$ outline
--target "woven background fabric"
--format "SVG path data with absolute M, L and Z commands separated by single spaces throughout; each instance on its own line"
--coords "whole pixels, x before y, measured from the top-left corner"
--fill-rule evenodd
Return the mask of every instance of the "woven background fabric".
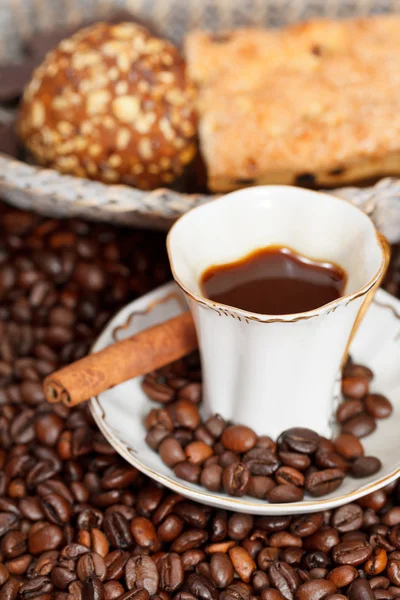
M 23 40 L 44 30 L 51 30 L 55 27 L 68 25 L 72 27 L 91 20 L 104 18 L 116 11 L 128 11 L 140 20 L 152 26 L 155 31 L 179 44 L 186 31 L 195 28 L 203 28 L 211 30 L 242 26 L 277 26 L 318 16 L 341 17 L 387 12 L 400 12 L 400 0 L 0 0 L 0 59 L 4 60 L 21 57 L 23 48 Z

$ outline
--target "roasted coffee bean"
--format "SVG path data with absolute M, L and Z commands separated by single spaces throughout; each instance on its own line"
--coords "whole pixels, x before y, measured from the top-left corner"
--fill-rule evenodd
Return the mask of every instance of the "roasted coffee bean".
M 225 539 L 227 535 L 228 523 L 228 516 L 226 510 L 217 510 L 213 516 L 210 523 L 210 542 L 219 542 Z
M 6 533 L 15 527 L 19 521 L 18 516 L 10 512 L 0 512 L 0 537 L 1 537 Z
M 293 566 L 299 566 L 302 558 L 304 554 L 304 550 L 298 547 L 287 547 L 280 550 L 280 558 L 285 562 Z
M 200 478 L 200 482 L 202 486 L 211 491 L 218 492 L 221 488 L 223 469 L 223 467 L 217 464 L 205 466 L 201 473 Z
M 271 564 L 268 568 L 268 576 L 273 587 L 280 592 L 283 597 L 287 600 L 294 600 L 296 590 L 298 589 L 300 582 L 299 578 L 295 570 L 291 566 L 284 562 L 277 561 Z
M 260 529 L 266 532 L 271 533 L 279 531 L 283 531 L 288 528 L 291 522 L 291 517 L 286 515 L 273 515 L 267 516 L 257 517 L 255 521 L 256 526 Z
M 208 431 L 205 426 L 201 425 L 195 430 L 194 435 L 195 439 L 203 442 L 209 446 L 213 446 L 215 440 L 213 436 Z
M 291 548 L 298 547 L 302 546 L 302 539 L 287 531 L 279 532 L 274 533 L 270 536 L 269 541 L 270 546 L 275 547 L 284 548 L 293 547 Z
M 365 409 L 370 416 L 376 419 L 382 419 L 386 418 L 390 416 L 393 410 L 392 404 L 390 402 L 386 397 L 380 394 L 368 394 L 364 400 Z
M 103 585 L 97 576 L 93 574 L 93 575 L 82 584 L 82 598 L 89 600 L 104 600 L 104 590 Z
M 170 435 L 170 431 L 166 429 L 161 425 L 156 425 L 149 430 L 146 436 L 146 443 L 154 450 L 158 449 L 162 441 Z
M 344 395 L 349 398 L 358 399 L 364 398 L 368 392 L 370 378 L 361 374 L 357 375 L 353 374 L 343 378 L 342 383 L 342 391 Z
M 317 450 L 319 443 L 319 438 L 318 434 L 311 430 L 306 428 L 292 428 L 282 433 L 277 443 L 281 446 L 284 444 L 293 451 L 305 454 L 312 454 Z
M 21 585 L 20 581 L 14 578 L 10 578 L 3 586 L 0 592 L 0 600 L 15 600 L 17 597 L 19 589 Z
M 10 559 L 19 556 L 24 553 L 27 549 L 26 537 L 27 537 L 25 533 L 17 531 L 11 531 L 2 538 L 1 544 L 1 548 L 4 554 L 5 558 Z
M 213 449 L 208 445 L 202 441 L 195 440 L 197 441 L 190 442 L 185 448 L 185 453 L 188 461 L 195 464 L 200 465 L 213 455 Z
M 11 437 L 12 436 L 16 443 L 23 444 L 31 442 L 33 439 L 35 434 L 34 429 L 34 424 L 33 419 L 34 413 L 32 410 L 26 409 L 19 414 L 12 422 L 10 428 Z
M 189 592 L 184 591 L 180 591 L 174 596 L 174 600 L 196 600 L 196 596 L 195 596 Z
M 280 463 L 275 453 L 268 449 L 260 447 L 256 447 L 245 453 L 243 457 L 243 462 L 249 470 L 252 475 L 259 476 L 268 476 L 273 474 L 278 468 Z
M 390 582 L 388 578 L 384 576 L 378 576 L 370 579 L 369 582 L 372 589 L 386 589 L 390 586 Z
M 278 484 L 285 484 L 289 483 L 298 487 L 304 487 L 304 475 L 299 471 L 291 467 L 283 466 L 278 469 L 275 474 L 275 478 Z
M 188 501 L 184 501 L 177 504 L 174 508 L 174 512 L 180 516 L 187 523 L 191 526 L 205 528 L 208 522 L 209 514 L 205 507 L 200 506 L 193 502 Z
M 386 526 L 392 527 L 400 524 L 400 506 L 394 506 L 382 515 L 382 523 Z
M 159 583 L 159 574 L 155 562 L 149 556 L 143 555 L 139 555 L 129 559 L 125 567 L 125 576 L 128 589 L 144 589 L 151 595 L 156 594 Z
M 374 548 L 371 556 L 365 564 L 364 567 L 365 572 L 372 576 L 377 575 L 381 573 L 385 570 L 388 560 L 387 553 L 383 548 Z
M 104 522 L 104 529 L 108 540 L 113 547 L 122 549 L 129 548 L 133 541 L 132 535 L 127 521 L 121 513 L 115 512 L 105 517 Z
M 157 549 L 159 545 L 159 540 L 158 540 L 156 531 L 152 522 L 148 518 L 138 516 L 134 517 L 130 524 L 131 532 L 136 543 L 145 548 L 149 548 L 153 550 Z
M 266 496 L 267 500 L 271 503 L 282 503 L 297 502 L 303 500 L 303 489 L 300 488 L 290 483 L 285 484 L 281 484 L 276 486 L 267 492 Z
M 333 582 L 323 579 L 315 579 L 302 584 L 298 587 L 296 594 L 296 598 L 299 600 L 322 600 L 331 594 L 334 594 L 336 591 L 336 587 Z
M 66 500 L 68 504 L 73 504 L 74 499 L 72 494 L 68 487 L 64 483 L 60 481 L 50 479 L 40 484 L 36 487 L 36 491 L 42 498 L 46 498 L 50 495 L 54 493 L 59 497 Z
M 214 585 L 208 578 L 198 574 L 189 574 L 187 581 L 187 585 L 189 590 L 194 596 L 200 600 L 217 600 L 218 594 L 216 587 Z
M 157 508 L 162 500 L 164 495 L 164 490 L 160 487 L 155 486 L 157 485 L 148 485 L 144 487 L 140 487 L 137 494 L 136 501 L 136 509 L 138 513 L 144 516 L 149 517 Z
M 387 575 L 391 583 L 396 586 L 400 586 L 400 560 L 398 560 L 390 559 L 387 565 Z
M 17 557 L 9 559 L 5 564 L 10 574 L 18 576 L 23 575 L 26 573 L 32 561 L 32 556 L 28 554 L 23 554 Z
M 257 498 L 264 499 L 266 498 L 266 494 L 276 485 L 274 481 L 271 477 L 257 476 L 252 476 L 250 479 L 250 483 L 248 491 L 249 495 Z
M 70 505 L 67 500 L 63 497 L 57 494 L 48 494 L 41 499 L 41 507 L 43 512 L 45 516 L 49 521 L 53 523 L 61 526 L 66 523 L 70 520 L 72 511 Z
M 167 553 L 159 559 L 158 565 L 158 569 L 160 577 L 160 581 L 159 584 L 160 588 L 166 592 L 174 592 L 183 584 L 184 578 L 184 570 L 182 558 L 177 553 Z
M 260 570 L 255 570 L 252 576 L 252 586 L 254 589 L 256 593 L 258 593 L 263 589 L 267 587 L 269 587 L 269 579 L 267 575 L 267 574 Z
M 220 415 L 216 414 L 207 419 L 205 423 L 205 427 L 214 438 L 219 438 L 222 434 L 226 425 L 225 421 Z
M 114 581 L 108 581 L 103 584 L 104 596 L 104 600 L 118 600 L 124 593 L 124 588 L 120 582 Z
M 343 377 L 362 377 L 370 381 L 374 378 L 374 374 L 372 370 L 364 365 L 357 364 L 352 362 L 351 358 L 350 356 L 344 368 Z
M 240 455 L 234 452 L 228 450 L 223 452 L 219 456 L 219 465 L 224 468 L 232 464 L 233 463 L 239 463 L 240 461 Z
M 295 452 L 281 451 L 283 452 L 279 452 L 279 458 L 283 465 L 289 466 L 302 472 L 306 470 L 311 464 L 311 461 L 308 455 Z
M 382 490 L 378 490 L 372 493 L 364 496 L 358 500 L 358 504 L 363 507 L 372 509 L 376 511 L 381 509 L 385 504 L 387 498 L 385 492 Z
M 200 550 L 193 549 L 185 552 L 181 555 L 183 567 L 185 571 L 192 570 L 196 567 L 203 561 L 204 561 L 206 556 L 204 551 Z
M 168 515 L 158 528 L 157 533 L 158 538 L 163 542 L 170 542 L 180 535 L 183 529 L 184 525 L 183 519 L 176 515 L 172 514 Z
M 85 508 L 80 512 L 77 520 L 77 524 L 80 529 L 90 529 L 94 527 L 101 527 L 103 522 L 103 515 L 101 511 L 93 507 Z
M 9 576 L 9 573 L 5 566 L 2 564 L 0 564 L 0 586 L 2 586 L 7 580 Z
M 182 427 L 178 427 L 173 431 L 172 436 L 176 441 L 178 441 L 182 448 L 186 449 L 187 445 L 191 443 L 193 440 L 193 433 L 190 429 Z
M 357 566 L 363 563 L 371 557 L 372 553 L 372 548 L 369 543 L 361 540 L 356 540 L 352 541 L 347 541 L 337 544 L 332 550 L 332 556 L 335 563 L 345 565 Z
M 230 559 L 228 555 L 220 552 L 212 554 L 210 563 L 211 573 L 212 578 L 216 587 L 220 589 L 224 589 L 232 583 L 234 576 L 234 568 Z
M 361 528 L 363 521 L 363 512 L 361 508 L 356 504 L 348 504 L 342 506 L 335 510 L 332 516 L 331 521 L 332 526 L 336 528 L 340 533 L 344 533 L 357 530 Z
M 107 568 L 106 579 L 120 579 L 124 572 L 126 564 L 130 556 L 128 552 L 124 552 L 121 550 L 115 550 L 107 555 L 105 559 L 105 563 Z
M 176 538 L 172 544 L 170 548 L 173 552 L 182 553 L 193 548 L 197 548 L 207 540 L 208 535 L 204 530 L 198 529 L 189 529 L 183 533 Z
M 375 596 L 368 582 L 364 579 L 358 579 L 352 583 L 347 591 L 347 595 L 350 600 L 374 600 Z
M 53 446 L 56 444 L 61 433 L 64 425 L 63 419 L 56 414 L 51 412 L 49 412 L 41 415 L 36 418 L 34 423 L 36 436 L 39 442 L 49 446 Z
M 381 468 L 381 463 L 379 459 L 373 456 L 368 457 L 363 456 L 356 459 L 353 463 L 350 470 L 351 475 L 356 478 L 360 478 L 367 477 L 373 475 L 378 472 Z
M 313 496 L 317 497 L 331 493 L 340 486 L 345 476 L 344 472 L 336 468 L 326 469 L 321 471 L 317 471 L 306 476 L 305 483 L 306 490 Z
M 249 583 L 252 573 L 256 569 L 256 565 L 254 561 L 247 551 L 243 547 L 237 546 L 233 546 L 229 551 L 229 556 L 232 562 L 234 568 L 236 572 L 239 576 L 245 583 Z
M 23 584 L 19 589 L 19 596 L 24 600 L 28 600 L 32 599 L 41 598 L 42 596 L 46 597 L 46 594 L 50 594 L 53 590 L 53 586 L 49 579 L 45 577 L 39 577 Z
M 246 465 L 242 463 L 232 463 L 223 470 L 222 478 L 222 482 L 225 492 L 233 496 L 242 496 L 247 493 L 250 483 L 250 472 Z
M 337 438 L 334 443 L 336 450 L 341 456 L 348 460 L 353 460 L 359 457 L 364 455 L 364 450 L 362 445 L 358 438 L 353 435 L 349 433 L 342 433 Z
M 376 423 L 373 417 L 366 413 L 362 413 L 349 419 L 342 425 L 342 429 L 343 433 L 350 434 L 358 438 L 362 438 L 367 436 L 371 434 L 376 428 Z
M 257 436 L 253 430 L 247 427 L 240 425 L 233 425 L 226 428 L 223 433 L 221 439 L 223 445 L 226 449 L 234 452 L 243 453 L 253 449 L 257 441 Z
M 50 524 L 44 524 L 43 526 L 36 530 L 31 529 L 28 536 L 28 546 L 29 552 L 35 555 L 50 550 L 55 550 L 61 545 L 63 538 L 63 532 L 59 526 Z
M 349 463 L 341 456 L 337 452 L 321 449 L 319 449 L 315 456 L 315 460 L 316 466 L 320 469 L 324 469 L 337 468 L 341 470 L 346 473 L 349 468 Z
M 158 425 L 166 428 L 169 432 L 173 432 L 174 426 L 173 421 L 167 410 L 163 409 L 152 409 L 148 414 L 145 419 L 144 423 L 147 430 L 149 430 L 154 427 Z
M 323 523 L 323 515 L 320 513 L 316 513 L 314 514 L 306 515 L 298 517 L 291 523 L 290 528 L 291 532 L 298 536 L 302 538 L 307 537 L 312 535 L 320 528 Z
M 333 583 L 337 588 L 342 588 L 347 586 L 351 584 L 358 576 L 358 572 L 356 568 L 352 566 L 348 565 L 344 565 L 335 568 L 328 574 L 327 579 Z
M 261 600 L 284 600 L 284 596 L 277 590 L 270 588 L 264 588 L 261 592 Z
M 180 399 L 175 402 L 173 408 L 173 413 L 176 420 L 178 424 L 182 427 L 189 429 L 193 431 L 199 426 L 200 422 L 200 415 L 197 406 L 189 400 L 185 399 Z
M 336 412 L 336 419 L 338 423 L 343 423 L 349 419 L 363 412 L 364 408 L 362 401 L 357 399 L 352 399 L 341 403 L 338 408 Z
M 268 547 L 262 549 L 259 553 L 257 557 L 257 563 L 260 569 L 266 571 L 269 565 L 278 560 L 279 554 L 279 549 L 277 548 Z
M 191 382 L 193 383 L 188 383 L 179 388 L 177 395 L 178 399 L 183 399 L 191 401 L 193 403 L 197 404 L 201 401 L 202 393 L 202 387 L 201 383 L 195 382 Z
M 90 578 L 94 573 L 102 582 L 105 578 L 106 574 L 106 566 L 103 558 L 99 555 L 93 552 L 89 552 L 82 555 L 79 559 L 76 566 L 76 571 L 79 579 L 83 582 Z
M 112 465 L 104 472 L 101 483 L 103 489 L 118 489 L 125 488 L 135 481 L 138 475 L 138 471 L 136 469 L 126 466 Z
M 327 553 L 321 550 L 313 550 L 315 551 L 308 552 L 303 555 L 301 562 L 301 566 L 309 571 L 310 571 L 316 568 L 323 568 L 327 567 L 330 563 L 329 557 Z
M 158 381 L 152 377 L 148 376 L 143 379 L 142 385 L 143 391 L 153 400 L 162 404 L 170 402 L 174 398 L 175 394 L 174 389 L 164 383 Z
M 228 520 L 228 534 L 231 539 L 239 541 L 249 536 L 254 526 L 254 518 L 250 515 L 238 513 L 234 513 Z
M 308 550 L 316 550 L 320 552 L 327 553 L 335 546 L 340 542 L 340 538 L 338 533 L 336 529 L 327 526 L 323 526 L 317 530 L 314 534 L 305 540 L 303 544 L 304 548 Z
M 68 566 L 60 566 L 56 565 L 51 571 L 51 580 L 54 585 L 58 588 L 63 590 L 67 590 L 70 584 L 77 579 L 77 575 L 74 569 L 68 568 Z
M 200 466 L 189 462 L 190 461 L 185 461 L 177 464 L 174 468 L 174 473 L 179 477 L 183 479 L 192 483 L 198 483 L 201 474 L 201 470 Z

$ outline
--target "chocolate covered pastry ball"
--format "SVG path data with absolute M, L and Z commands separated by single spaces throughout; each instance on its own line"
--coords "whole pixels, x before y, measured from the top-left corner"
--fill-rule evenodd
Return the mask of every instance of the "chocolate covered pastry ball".
M 196 90 L 186 76 L 185 64 L 176 47 L 167 41 L 155 37 L 145 28 L 133 23 L 110 24 L 100 23 L 82 30 L 59 44 L 36 70 L 24 93 L 19 117 L 18 130 L 22 141 L 38 163 L 66 173 L 98 180 L 108 183 L 126 183 L 142 189 L 152 189 L 170 184 L 183 173 L 184 168 L 192 159 L 195 153 L 196 118 L 194 104 Z

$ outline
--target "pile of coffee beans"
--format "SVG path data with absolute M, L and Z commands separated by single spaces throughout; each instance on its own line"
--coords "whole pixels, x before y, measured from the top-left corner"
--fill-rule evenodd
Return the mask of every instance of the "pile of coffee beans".
M 128 231 L 76 221 L 47 220 L 0 205 L 0 600 L 320 600 L 382 600 L 400 597 L 400 486 L 394 483 L 354 503 L 332 511 L 297 517 L 257 517 L 217 510 L 191 502 L 150 481 L 120 458 L 99 433 L 85 405 L 69 410 L 62 405 L 50 406 L 44 401 L 40 381 L 45 374 L 84 354 L 107 319 L 127 301 L 149 290 L 169 278 L 163 235 Z M 187 388 L 185 394 L 197 394 L 195 385 Z M 194 356 L 191 371 L 198 369 Z
M 296 427 L 283 432 L 276 442 L 266 435 L 259 436 L 248 426 L 228 423 L 219 415 L 213 415 L 203 422 L 198 407 L 202 397 L 202 385 L 198 357 L 194 356 L 147 375 L 143 381 L 143 389 L 151 399 L 164 405 L 162 409 L 152 409 L 144 421 L 147 431 L 146 441 L 174 471 L 177 476 L 192 483 L 199 484 L 213 492 L 224 492 L 232 496 L 250 495 L 274 503 L 296 502 L 302 500 L 305 492 L 315 497 L 331 493 L 339 487 L 347 474 L 355 478 L 369 477 L 379 471 L 381 464 L 378 458 L 366 455 L 360 439 L 376 430 L 376 419 L 388 418 L 393 410 L 389 400 L 381 394 L 370 393 L 369 387 L 374 373 L 368 368 L 348 361 L 343 373 L 342 388 L 344 400 L 337 409 L 336 419 L 341 428 L 340 434 L 333 442 L 306 428 Z

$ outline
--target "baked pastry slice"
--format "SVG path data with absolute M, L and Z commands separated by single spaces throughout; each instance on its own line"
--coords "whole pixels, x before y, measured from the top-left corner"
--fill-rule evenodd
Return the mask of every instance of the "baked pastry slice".
M 210 189 L 218 193 L 254 184 L 306 184 L 320 187 L 340 185 L 388 174 L 400 174 L 400 15 L 386 15 L 345 21 L 317 20 L 291 26 L 281 30 L 241 29 L 217 35 L 196 31 L 187 36 L 185 51 L 190 75 L 199 88 L 198 108 L 200 116 L 199 134 L 202 152 L 206 162 Z

